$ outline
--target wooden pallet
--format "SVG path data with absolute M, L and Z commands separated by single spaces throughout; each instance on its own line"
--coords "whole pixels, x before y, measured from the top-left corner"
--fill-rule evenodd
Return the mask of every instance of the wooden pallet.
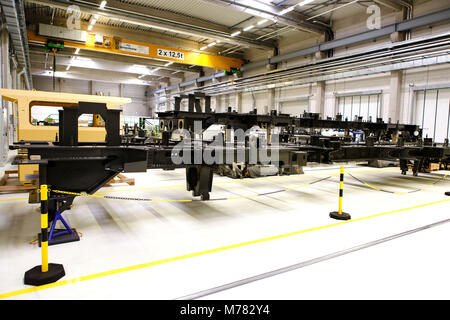
M 110 186 L 113 184 L 126 183 L 129 185 L 134 185 L 135 183 L 135 179 L 133 178 L 129 178 L 125 176 L 122 174 L 118 174 L 115 178 L 110 180 L 105 186 Z
M 10 175 L 18 175 L 18 171 L 16 170 L 9 170 L 5 171 L 4 175 L 0 180 L 0 192 L 23 192 L 33 190 L 37 189 L 36 188 L 36 186 L 32 185 L 6 185 L 7 181 L 11 178 Z
M 430 163 L 429 167 L 427 168 L 426 169 L 427 172 L 435 171 L 439 171 L 440 169 L 440 164 L 438 163 Z

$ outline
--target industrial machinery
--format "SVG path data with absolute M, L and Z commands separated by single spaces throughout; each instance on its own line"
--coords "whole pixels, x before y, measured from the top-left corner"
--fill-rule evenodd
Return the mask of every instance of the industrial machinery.
M 45 141 L 58 141 L 58 110 L 64 107 L 76 106 L 80 100 L 89 102 L 102 103 L 109 109 L 114 109 L 120 106 L 132 102 L 129 98 L 110 97 L 93 95 L 86 95 L 52 92 L 22 90 L 6 89 L 0 89 L 0 95 L 6 100 L 16 104 L 14 115 L 18 120 L 17 129 L 17 133 L 18 141 L 27 141 L 34 143 Z M 86 142 L 97 142 L 104 141 L 106 133 L 105 127 L 99 125 L 100 121 L 98 115 L 92 115 L 92 126 L 80 126 L 79 131 L 79 141 Z M 31 184 L 38 169 L 38 165 L 19 165 L 19 179 L 22 184 Z M 35 110 L 39 111 L 39 109 L 51 110 L 40 119 L 36 119 L 33 114 Z
M 208 152 L 215 157 L 227 160 L 227 164 L 235 165 L 248 172 L 252 165 L 266 166 L 264 156 L 279 155 L 269 164 L 277 168 L 278 174 L 289 174 L 301 172 L 301 167 L 310 161 L 324 163 L 360 160 L 400 160 L 402 173 L 407 173 L 409 160 L 414 162 L 413 171 L 416 175 L 426 161 L 450 161 L 450 149 L 447 144 L 439 146 L 421 138 L 421 131 L 418 126 L 389 123 L 384 123 L 380 118 L 375 122 L 343 121 L 341 117 L 322 119 L 316 114 L 305 113 L 301 118 L 274 112 L 262 115 L 254 111 L 244 114 L 233 112 L 215 113 L 208 109 L 208 97 L 196 94 L 188 96 L 190 106 L 200 105 L 197 98 L 205 99 L 205 112 L 200 109 L 185 111 L 177 109 L 159 113 L 161 140 L 124 144 L 120 135 L 120 110 L 108 109 L 106 104 L 80 101 L 77 105 L 63 106 L 59 111 L 58 140 L 40 142 L 20 140 L 10 148 L 23 150 L 23 155 L 15 160 L 18 165 L 39 165 L 39 184 L 49 185 L 50 191 L 48 212 L 50 221 L 56 213 L 69 209 L 75 197 L 81 193 L 93 194 L 121 172 L 144 172 L 148 169 L 166 169 L 185 168 L 187 187 L 194 197 L 200 196 L 202 200 L 208 200 L 212 189 L 213 174 L 223 163 L 209 161 L 202 155 Z M 106 139 L 102 142 L 88 142 L 79 140 L 78 119 L 81 114 L 99 114 L 105 123 Z M 223 140 L 215 139 L 211 142 L 202 140 L 202 130 L 199 135 L 195 129 L 199 121 L 203 128 L 219 124 L 226 128 L 248 130 L 256 126 L 267 131 L 265 136 L 245 136 L 245 140 L 237 140 L 227 129 Z M 336 129 L 345 131 L 343 136 L 321 136 L 322 129 Z M 186 130 L 188 138 L 175 141 L 170 138 L 176 130 Z M 365 139 L 355 141 L 349 131 L 362 131 Z M 302 140 L 294 140 L 295 135 L 300 132 L 305 136 Z M 38 201 L 38 195 L 31 193 L 31 200 Z M 184 158 L 183 162 L 174 162 L 174 158 Z M 258 151 L 252 160 L 252 148 Z M 272 134 L 276 126 L 279 133 Z

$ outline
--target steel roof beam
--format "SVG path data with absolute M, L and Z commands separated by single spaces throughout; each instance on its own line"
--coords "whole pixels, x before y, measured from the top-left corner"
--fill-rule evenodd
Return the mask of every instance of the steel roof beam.
M 32 77 L 30 69 L 30 65 L 28 47 L 27 35 L 25 18 L 23 0 L 1 0 L 0 2 L 6 21 L 8 32 L 12 41 L 12 45 L 17 55 L 17 60 L 20 67 L 24 68 L 25 72 L 25 84 L 27 89 L 32 89 Z
M 218 28 L 216 24 L 210 24 L 207 28 L 204 22 L 195 24 L 186 23 L 186 16 L 173 13 L 170 21 L 167 16 L 161 17 L 162 11 L 146 7 L 129 4 L 125 4 L 115 0 L 109 0 L 106 7 L 100 11 L 99 6 L 100 1 L 79 1 L 57 0 L 26 0 L 29 2 L 59 8 L 65 11 L 69 5 L 78 5 L 82 12 L 90 14 L 97 14 L 111 19 L 122 20 L 129 23 L 147 26 L 156 30 L 158 29 L 181 34 L 214 40 L 242 46 L 264 49 L 268 49 L 276 47 L 276 41 L 271 40 L 263 41 L 252 39 L 248 33 L 246 37 L 242 36 L 238 37 L 231 37 L 231 30 L 224 26 Z
M 303 31 L 322 34 L 324 32 L 332 32 L 331 28 L 327 26 L 329 23 L 325 21 L 321 21 L 317 24 L 306 20 L 309 17 L 298 12 L 292 11 L 283 15 L 279 13 L 284 9 L 277 6 L 253 0 L 202 0 L 205 1 L 212 2 L 219 5 L 232 8 L 236 10 L 266 19 L 270 19 L 284 25 L 287 25 Z

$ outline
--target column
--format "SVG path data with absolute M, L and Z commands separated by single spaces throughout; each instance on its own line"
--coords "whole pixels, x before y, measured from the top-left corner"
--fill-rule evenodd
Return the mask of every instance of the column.
M 316 83 L 315 100 L 315 105 L 314 112 L 319 113 L 320 113 L 321 117 L 324 118 L 325 112 L 324 108 L 325 98 L 325 81 L 321 81 Z
M 391 118 L 391 122 L 396 122 L 400 120 L 401 112 L 402 108 L 400 104 L 401 102 L 401 89 L 403 77 L 403 70 L 391 71 L 390 82 L 390 92 L 388 109 L 384 112 L 388 119 Z

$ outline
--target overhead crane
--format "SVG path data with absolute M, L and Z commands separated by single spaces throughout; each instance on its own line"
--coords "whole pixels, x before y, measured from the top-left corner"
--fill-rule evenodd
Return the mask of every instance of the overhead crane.
M 58 40 L 63 47 L 101 52 L 113 54 L 159 60 L 213 68 L 216 70 L 228 71 L 239 70 L 244 62 L 240 59 L 191 51 L 175 48 L 154 44 L 121 39 L 111 36 L 106 36 L 88 32 L 84 41 L 78 41 L 64 38 L 64 32 L 58 32 L 58 28 L 65 29 L 61 27 L 51 26 L 55 31 L 55 36 L 44 36 L 33 30 L 28 29 L 28 42 L 31 43 L 46 45 L 49 40 Z M 39 24 L 42 28 L 47 26 Z

